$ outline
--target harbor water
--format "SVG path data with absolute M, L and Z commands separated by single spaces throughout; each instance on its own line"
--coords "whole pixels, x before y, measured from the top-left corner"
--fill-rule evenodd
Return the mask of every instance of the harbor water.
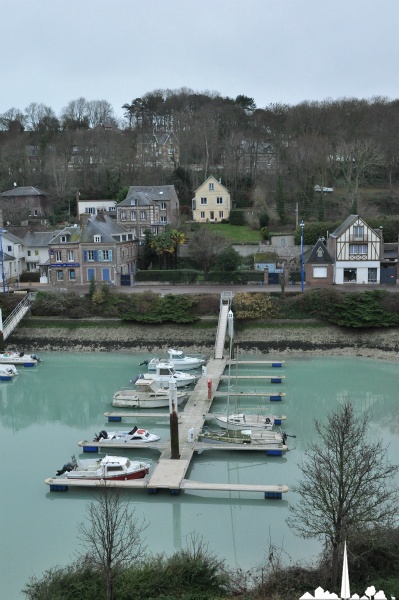
M 51 492 L 43 482 L 73 456 L 84 457 L 77 442 L 92 439 L 99 430 L 127 430 L 131 424 L 138 424 L 166 439 L 170 436 L 168 421 L 160 416 L 167 409 L 158 409 L 153 417 L 108 424 L 103 412 L 112 410 L 112 396 L 117 387 L 129 387 L 129 381 L 145 368 L 139 365 L 148 354 L 48 352 L 39 354 L 44 361 L 36 368 L 19 368 L 20 373 L 14 382 L 0 382 L 0 416 L 1 462 L 0 520 L 1 524 L 0 576 L 2 597 L 12 600 L 23 598 L 21 590 L 32 575 L 40 576 L 45 570 L 72 562 L 79 552 L 78 524 L 85 520 L 87 504 L 95 498 L 96 490 L 73 488 L 64 493 Z M 269 410 L 271 414 L 286 415 L 283 427 L 287 434 L 288 450 L 283 457 L 268 457 L 258 452 L 208 451 L 195 456 L 187 476 L 194 481 L 232 483 L 296 484 L 300 476 L 299 466 L 309 441 L 314 439 L 314 417 L 322 421 L 346 399 L 352 402 L 358 415 L 369 410 L 371 418 L 370 435 L 380 436 L 389 447 L 388 454 L 393 463 L 399 455 L 399 406 L 397 400 L 397 386 L 399 363 L 355 357 L 287 357 L 283 368 L 245 365 L 231 368 L 230 387 L 226 381 L 219 387 L 227 396 L 215 399 L 212 411 L 225 413 L 227 398 L 234 412 L 253 412 Z M 148 526 L 143 535 L 148 552 L 170 554 L 188 545 L 193 535 L 201 538 L 212 552 L 224 559 L 229 566 L 248 569 L 266 562 L 271 544 L 280 549 L 284 560 L 313 559 L 318 553 L 321 542 L 296 538 L 285 523 L 289 506 L 298 500 L 291 490 L 280 500 L 265 500 L 260 493 L 192 491 L 173 496 L 166 491 L 151 496 L 144 490 L 124 492 L 139 521 L 144 519 Z M 273 373 L 286 376 L 282 384 L 238 379 L 237 374 L 255 375 Z M 148 449 L 122 450 L 115 449 L 109 453 L 151 458 L 156 461 L 159 454 Z M 240 394 L 262 390 L 287 394 L 281 401 L 270 402 L 267 396 L 249 398 Z M 282 357 L 265 355 L 240 357 L 272 360 Z

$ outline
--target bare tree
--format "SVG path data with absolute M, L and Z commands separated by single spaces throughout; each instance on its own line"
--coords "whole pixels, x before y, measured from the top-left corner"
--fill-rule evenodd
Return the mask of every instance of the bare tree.
M 348 400 L 336 412 L 328 415 L 326 424 L 315 419 L 315 429 L 323 444 L 311 443 L 306 453 L 306 458 L 301 467 L 303 479 L 293 489 L 300 494 L 300 501 L 295 505 L 290 507 L 291 517 L 286 521 L 300 537 L 324 539 L 331 552 L 332 559 L 331 572 L 331 582 L 333 587 L 337 584 L 339 551 L 342 542 L 360 531 L 364 537 L 375 527 L 390 527 L 397 513 L 398 499 L 397 487 L 391 482 L 399 467 L 391 465 L 387 459 L 387 453 L 380 440 L 370 439 L 368 433 L 369 415 L 356 416 L 352 405 Z
M 143 558 L 146 550 L 141 540 L 141 535 L 147 526 L 143 521 L 139 522 L 135 516 L 134 512 L 122 498 L 120 490 L 105 482 L 99 486 L 97 499 L 89 504 L 86 509 L 87 519 L 78 526 L 79 533 L 78 537 L 85 551 L 81 556 L 88 557 L 91 561 L 102 573 L 106 582 L 107 594 L 107 600 L 112 600 L 115 580 L 120 569 L 129 565 Z
M 211 268 L 216 262 L 219 255 L 226 247 L 227 243 L 225 238 L 212 232 L 208 227 L 201 227 L 194 234 L 189 236 L 189 254 L 193 261 L 207 274 Z

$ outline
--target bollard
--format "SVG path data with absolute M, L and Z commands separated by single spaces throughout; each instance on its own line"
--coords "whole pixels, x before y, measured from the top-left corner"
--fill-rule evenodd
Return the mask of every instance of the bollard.
M 208 383 L 207 381 L 208 387 L 208 399 L 212 399 L 212 379 L 210 378 L 208 378 Z

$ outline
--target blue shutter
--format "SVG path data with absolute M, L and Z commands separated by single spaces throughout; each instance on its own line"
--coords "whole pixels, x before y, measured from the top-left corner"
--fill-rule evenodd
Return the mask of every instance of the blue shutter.
M 103 252 L 102 250 L 98 250 L 98 261 L 101 262 L 103 261 Z
M 109 250 L 109 261 L 112 261 L 112 250 Z
M 87 257 L 87 250 L 84 250 L 83 254 L 84 258 L 84 262 L 87 262 L 88 258 Z
M 97 254 L 97 250 L 94 250 L 93 253 L 94 261 L 96 262 L 98 261 Z

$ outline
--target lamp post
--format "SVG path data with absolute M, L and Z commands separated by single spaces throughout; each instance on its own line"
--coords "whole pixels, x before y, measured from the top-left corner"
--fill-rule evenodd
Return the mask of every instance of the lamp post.
M 300 224 L 301 230 L 301 289 L 303 293 L 304 291 L 304 227 L 305 225 L 303 219 Z
M 4 295 L 6 290 L 5 287 L 5 283 L 4 264 L 4 259 L 3 240 L 2 238 L 3 228 L 0 227 L 0 242 L 1 262 L 1 271 L 2 283 L 3 293 Z

